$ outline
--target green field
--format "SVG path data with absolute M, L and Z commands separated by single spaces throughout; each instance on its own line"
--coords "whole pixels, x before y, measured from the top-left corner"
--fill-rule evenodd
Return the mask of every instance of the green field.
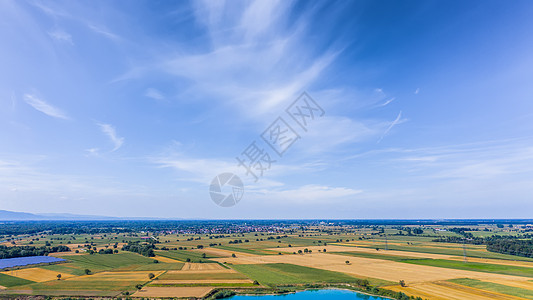
M 6 287 L 11 287 L 23 285 L 33 283 L 33 281 L 31 281 L 24 279 L 0 273 L 0 285 Z
M 524 289 L 495 283 L 480 281 L 480 280 L 465 278 L 461 278 L 459 279 L 455 279 L 447 280 L 450 282 L 467 286 L 481 289 L 496 292 L 513 296 L 525 298 L 529 299 L 533 299 L 533 290 Z
M 94 272 L 130 266 L 134 265 L 153 264 L 153 259 L 129 252 L 123 252 L 121 253 L 115 254 L 71 255 L 66 255 L 61 257 L 72 263 L 73 267 L 83 270 L 87 268 Z
M 406 260 L 402 262 L 413 264 L 447 268 L 483 272 L 528 277 L 533 277 L 533 268 L 514 266 L 496 264 L 492 264 L 471 262 L 465 262 L 449 260 L 437 259 L 418 259 L 414 260 Z

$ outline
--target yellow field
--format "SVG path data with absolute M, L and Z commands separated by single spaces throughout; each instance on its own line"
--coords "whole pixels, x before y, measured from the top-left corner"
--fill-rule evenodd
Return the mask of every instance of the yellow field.
M 319 250 L 327 249 L 326 253 L 333 252 L 357 252 L 364 253 L 381 254 L 414 258 L 446 259 L 462 261 L 465 259 L 461 256 L 457 256 L 440 254 L 423 253 L 406 251 L 386 250 L 376 250 L 371 248 L 367 248 L 348 246 L 342 246 L 333 245 L 329 246 L 290 247 L 278 248 L 267 249 L 274 251 L 292 253 L 306 248 L 313 251 L 313 254 Z M 533 268 L 533 262 L 520 261 L 516 261 L 497 259 L 470 258 L 467 258 L 469 262 L 475 262 L 516 266 L 528 267 Z
M 253 281 L 248 279 L 198 279 L 192 280 L 188 279 L 185 279 L 181 280 L 158 280 L 154 283 L 161 284 L 190 284 L 203 283 L 207 284 L 212 283 L 253 283 Z
M 216 263 L 185 263 L 181 271 L 206 271 L 221 270 L 225 270 L 225 268 L 220 265 Z
M 65 279 L 75 277 L 75 275 L 54 271 L 49 270 L 41 268 L 28 268 L 26 269 L 22 269 L 10 271 L 1 272 L 1 273 L 17 277 L 36 282 L 41 282 L 53 280 L 57 280 L 57 274 L 61 273 L 61 279 Z
M 147 286 L 135 293 L 132 297 L 157 298 L 165 298 L 170 297 L 174 298 L 179 297 L 183 298 L 190 297 L 195 297 L 199 298 L 203 297 L 210 292 L 214 288 L 210 287 L 157 287 Z
M 159 261 L 159 262 L 170 263 L 177 263 L 181 262 L 181 261 L 165 257 L 161 256 L 156 256 L 152 258 L 155 259 Z
M 395 291 L 400 291 L 413 296 L 418 296 L 425 298 L 439 300 L 493 300 L 497 299 L 506 300 L 523 300 L 524 298 L 515 297 L 498 293 L 460 285 L 448 282 L 433 282 L 431 283 L 423 283 L 405 287 L 396 286 L 384 287 L 387 289 Z

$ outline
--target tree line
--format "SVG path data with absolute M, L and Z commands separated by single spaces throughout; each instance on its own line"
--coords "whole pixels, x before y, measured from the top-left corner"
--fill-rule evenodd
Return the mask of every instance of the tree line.
M 0 244 L 0 259 L 9 258 L 23 257 L 34 256 L 46 256 L 50 253 L 60 252 L 64 252 L 71 251 L 69 247 L 63 245 L 55 246 L 43 246 L 39 247 L 31 246 L 16 246 L 8 247 Z

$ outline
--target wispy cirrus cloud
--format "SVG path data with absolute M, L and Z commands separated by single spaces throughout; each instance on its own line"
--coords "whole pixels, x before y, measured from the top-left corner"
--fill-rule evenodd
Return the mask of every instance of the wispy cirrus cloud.
M 396 118 L 389 126 L 385 131 L 381 137 L 378 141 L 377 143 L 380 143 L 383 139 L 389 132 L 393 127 L 406 121 L 401 119 L 402 115 L 402 111 L 401 110 Z
M 108 136 L 108 137 L 114 145 L 114 147 L 111 152 L 113 152 L 119 149 L 123 144 L 125 139 L 124 138 L 117 135 L 115 127 L 109 124 L 101 123 L 96 124 L 98 125 L 103 133 Z
M 71 119 L 63 112 L 63 111 L 58 108 L 55 107 L 43 100 L 32 94 L 24 94 L 23 98 L 25 102 L 31 106 L 35 109 L 47 115 L 52 117 L 67 120 Z
M 48 35 L 54 39 L 58 41 L 67 43 L 71 45 L 74 45 L 74 43 L 70 34 L 65 31 L 57 28 L 53 30 L 48 32 Z
M 165 98 L 165 96 L 158 90 L 154 88 L 149 88 L 145 91 L 144 96 L 151 98 L 155 100 L 164 100 Z

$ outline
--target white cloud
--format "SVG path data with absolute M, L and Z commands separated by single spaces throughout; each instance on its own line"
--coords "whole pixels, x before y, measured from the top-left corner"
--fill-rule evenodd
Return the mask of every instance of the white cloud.
M 144 96 L 157 100 L 161 100 L 165 99 L 165 96 L 158 90 L 154 88 L 148 88 L 145 92 Z
M 38 98 L 34 95 L 30 94 L 24 94 L 24 99 L 26 103 L 27 103 L 37 110 L 47 115 L 52 117 L 57 118 L 68 120 L 69 118 L 66 114 L 59 109 L 49 104 L 43 100 Z
M 384 104 L 379 105 L 383 107 L 386 106 L 391 103 L 397 98 L 394 97 L 392 98 L 391 98 L 383 103 Z
M 420 90 L 418 87 L 414 92 L 414 94 L 418 94 Z
M 274 190 L 272 189 L 256 190 L 247 191 L 263 201 L 270 201 L 288 203 L 310 204 L 338 202 L 346 199 L 357 194 L 363 193 L 362 191 L 344 187 L 333 187 L 321 185 L 306 185 L 293 189 L 282 189 Z
M 114 145 L 114 147 L 112 151 L 116 151 L 117 150 L 122 146 L 124 142 L 124 138 L 118 136 L 115 129 L 112 125 L 108 124 L 98 123 L 98 125 L 104 134 L 106 134 L 110 139 Z
M 388 133 L 393 127 L 406 121 L 401 119 L 402 112 L 400 111 L 397 117 L 396 118 L 385 131 L 381 137 L 378 141 L 377 143 L 380 143 L 382 140 Z
M 109 39 L 117 41 L 120 40 L 120 37 L 109 30 L 103 27 L 92 24 L 87 24 L 88 28 L 92 30 L 92 31 L 105 37 Z
M 54 39 L 58 41 L 63 42 L 70 43 L 68 44 L 74 45 L 72 38 L 72 36 L 68 33 L 61 29 L 56 29 L 52 31 L 47 32 L 49 33 L 47 34 Z

